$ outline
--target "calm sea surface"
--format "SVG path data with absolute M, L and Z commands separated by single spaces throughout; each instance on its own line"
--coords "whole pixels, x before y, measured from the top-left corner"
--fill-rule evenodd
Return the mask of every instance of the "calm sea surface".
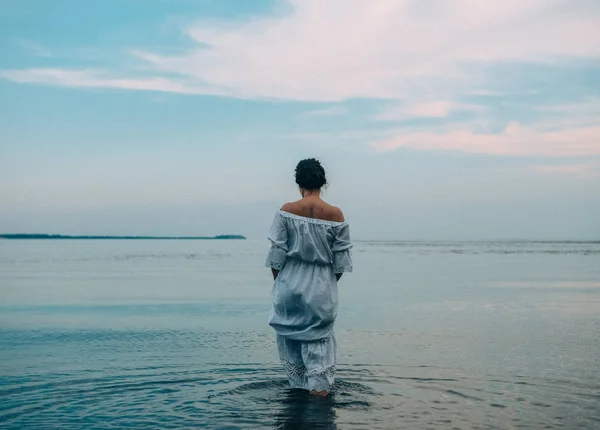
M 4 429 L 213 428 L 466 429 L 513 428 L 600 429 L 600 243 L 454 242 L 357 242 L 354 253 L 355 271 L 340 281 L 340 310 L 337 326 L 339 370 L 335 390 L 328 399 L 315 399 L 288 389 L 278 362 L 273 333 L 267 324 L 270 302 L 270 273 L 261 266 L 267 249 L 265 241 L 85 241 L 0 241 L 0 427 Z

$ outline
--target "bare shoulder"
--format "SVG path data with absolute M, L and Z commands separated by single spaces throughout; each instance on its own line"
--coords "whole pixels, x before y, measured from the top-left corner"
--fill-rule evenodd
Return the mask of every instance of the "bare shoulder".
M 297 202 L 288 202 L 284 204 L 283 204 L 280 210 L 283 211 L 293 213 L 295 213 L 297 205 Z
M 330 207 L 331 213 L 331 220 L 337 222 L 344 222 L 345 218 L 343 212 L 339 207 L 332 206 Z
M 314 218 L 337 222 L 345 222 L 344 215 L 341 209 L 323 202 L 319 204 L 310 204 L 302 200 L 285 203 L 280 210 L 286 212 L 294 214 L 303 217 Z

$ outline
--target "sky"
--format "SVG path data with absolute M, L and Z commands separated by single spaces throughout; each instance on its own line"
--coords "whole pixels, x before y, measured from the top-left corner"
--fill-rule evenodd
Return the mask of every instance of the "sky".
M 0 233 L 186 235 L 243 234 L 250 238 L 263 238 L 275 213 L 283 203 L 300 197 L 293 178 L 295 164 L 302 158 L 319 157 L 327 171 L 329 184 L 323 198 L 343 209 L 355 239 L 424 240 L 497 239 L 600 240 L 600 2 L 593 0 L 508 0 L 489 2 L 471 0 L 154 0 L 23 0 L 3 2 L 0 12 Z

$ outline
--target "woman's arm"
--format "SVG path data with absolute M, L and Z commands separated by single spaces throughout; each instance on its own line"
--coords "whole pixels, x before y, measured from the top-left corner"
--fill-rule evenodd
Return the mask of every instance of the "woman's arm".
M 264 266 L 271 268 L 274 281 L 283 267 L 287 258 L 287 228 L 284 217 L 278 212 L 275 216 L 268 235 L 268 240 L 272 243 Z
M 350 237 L 348 224 L 343 224 L 339 227 L 336 227 L 334 233 L 334 240 L 332 245 L 333 259 L 333 267 L 336 278 L 339 282 L 343 272 L 352 272 L 352 261 L 350 251 L 352 247 L 352 243 L 350 241 Z

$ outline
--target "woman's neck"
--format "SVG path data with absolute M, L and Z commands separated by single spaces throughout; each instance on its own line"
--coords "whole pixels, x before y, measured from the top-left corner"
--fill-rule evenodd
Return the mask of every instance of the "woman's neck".
M 320 201 L 320 190 L 302 190 L 302 197 L 305 198 L 319 199 Z

